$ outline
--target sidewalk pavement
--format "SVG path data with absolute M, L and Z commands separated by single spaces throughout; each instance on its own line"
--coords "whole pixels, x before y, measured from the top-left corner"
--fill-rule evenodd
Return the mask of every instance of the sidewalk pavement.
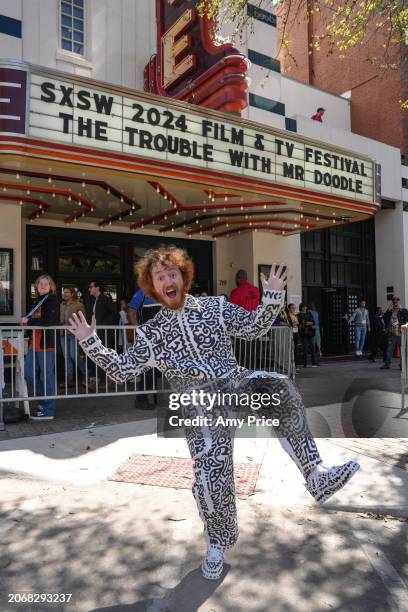
M 261 467 L 254 495 L 238 496 L 239 540 L 237 546 L 226 554 L 226 569 L 220 581 L 204 581 L 199 568 L 205 546 L 196 505 L 190 491 L 118 482 L 107 480 L 132 453 L 152 456 L 189 457 L 184 438 L 157 439 L 155 414 L 128 408 L 133 417 L 125 423 L 126 409 L 121 405 L 119 422 L 104 422 L 104 418 L 112 420 L 108 410 L 97 425 L 90 419 L 74 423 L 73 430 L 35 433 L 34 428 L 22 437 L 0 439 L 0 535 L 3 551 L 0 560 L 0 611 L 43 612 L 47 610 L 165 612 L 319 612 L 327 609 L 342 612 L 408 611 L 408 500 L 407 439 L 381 439 L 321 438 L 317 442 L 325 464 L 338 464 L 352 458 L 360 462 L 361 468 L 348 485 L 323 506 L 318 506 L 303 487 L 301 476 L 276 439 L 264 438 L 260 429 L 250 438 L 236 437 L 234 455 L 236 463 L 259 463 Z M 324 432 L 327 424 L 336 432 L 340 407 L 368 394 L 371 407 L 373 382 L 370 367 L 359 365 L 337 366 L 307 371 L 297 380 L 308 406 L 315 406 L 314 426 Z M 386 408 L 386 427 L 405 433 L 406 421 L 398 417 L 398 374 L 390 373 L 378 379 Z M 69 604 L 9 604 L 8 593 L 31 593 L 73 593 Z
M 0 560 L 1 611 L 15 610 L 17 606 L 7 603 L 7 594 L 23 590 L 33 593 L 73 593 L 70 604 L 34 607 L 24 603 L 24 611 L 53 609 L 82 611 L 115 610 L 184 612 L 191 611 L 306 611 L 335 610 L 359 611 L 408 610 L 407 521 L 395 517 L 408 517 L 408 472 L 363 455 L 352 453 L 332 440 L 319 440 L 319 448 L 326 463 L 336 464 L 355 457 L 361 464 L 361 470 L 346 487 L 322 507 L 318 507 L 302 485 L 302 478 L 275 438 L 237 438 L 235 445 L 235 461 L 262 463 L 255 494 L 237 499 L 241 535 L 238 545 L 227 553 L 227 569 L 221 581 L 209 582 L 200 577 L 199 564 L 204 548 L 201 523 L 190 491 L 106 481 L 108 477 L 133 453 L 155 456 L 189 457 L 184 439 L 160 439 L 155 436 L 155 418 L 144 421 L 0 442 L 2 519 L 0 534 L 7 553 Z

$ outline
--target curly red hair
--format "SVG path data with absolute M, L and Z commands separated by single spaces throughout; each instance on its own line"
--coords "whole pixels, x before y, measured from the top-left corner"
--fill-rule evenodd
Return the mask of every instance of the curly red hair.
M 184 284 L 184 291 L 187 293 L 191 287 L 194 274 L 194 266 L 190 257 L 186 251 L 173 245 L 168 246 L 162 245 L 158 248 L 148 250 L 143 257 L 136 263 L 137 279 L 139 288 L 147 295 L 157 299 L 154 290 L 151 271 L 154 265 L 159 264 L 165 266 L 174 265 L 179 268 L 183 278 Z

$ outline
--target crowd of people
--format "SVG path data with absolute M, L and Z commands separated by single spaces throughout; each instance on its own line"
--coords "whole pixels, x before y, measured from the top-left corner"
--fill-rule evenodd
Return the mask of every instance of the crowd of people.
M 371 317 L 365 300 L 361 300 L 358 307 L 349 318 L 346 317 L 349 323 L 355 322 L 355 357 L 364 357 L 364 347 L 368 336 L 368 345 L 370 349 L 368 358 L 371 362 L 375 363 L 380 352 L 383 362 L 381 369 L 389 369 L 394 355 L 400 353 L 401 347 L 401 326 L 408 323 L 408 310 L 401 306 L 400 297 L 394 296 L 385 311 L 380 307 L 376 307 Z
M 35 297 L 35 304 L 28 314 L 20 320 L 20 324 L 25 327 L 48 327 L 67 326 L 73 315 L 83 314 L 90 323 L 94 316 L 97 326 L 107 329 L 100 331 L 106 346 L 125 352 L 130 344 L 134 343 L 134 331 L 125 326 L 139 325 L 147 320 L 146 309 L 150 307 L 150 315 L 154 316 L 160 306 L 152 307 L 154 300 L 144 297 L 138 302 L 140 292 L 136 292 L 131 301 L 122 298 L 117 305 L 98 280 L 89 283 L 89 300 L 84 304 L 73 286 L 63 287 L 62 302 L 58 300 L 56 283 L 50 275 L 45 274 L 38 277 L 34 283 Z M 45 330 L 35 329 L 30 334 L 28 349 L 25 359 L 24 375 L 29 396 L 56 396 L 56 379 L 60 380 L 58 387 L 66 390 L 74 385 L 79 371 L 79 381 L 91 391 L 95 391 L 98 386 L 98 370 L 91 359 L 86 364 L 84 353 L 79 348 L 74 336 L 67 330 Z M 52 420 L 55 414 L 55 399 L 41 399 L 35 413 L 30 415 L 33 420 Z M 59 351 L 63 358 L 63 368 L 57 377 L 56 359 Z M 109 330 L 109 326 L 124 326 L 122 331 Z
M 93 316 L 98 327 L 123 326 L 123 330 L 106 329 L 102 331 L 104 344 L 123 353 L 135 342 L 135 332 L 127 326 L 136 326 L 147 322 L 157 314 L 162 306 L 138 288 L 130 300 L 123 298 L 116 304 L 98 281 L 89 282 L 89 299 L 85 305 L 79 298 L 75 287 L 64 287 L 62 303 L 58 301 L 56 284 L 50 275 L 45 274 L 38 277 L 35 283 L 36 303 L 28 314 L 21 319 L 21 325 L 47 327 L 67 325 L 74 314 L 82 313 L 90 324 Z M 30 396 L 55 396 L 56 378 L 56 354 L 60 350 L 64 364 L 62 379 L 58 386 L 63 390 L 74 385 L 79 370 L 80 380 L 91 392 L 97 390 L 99 371 L 92 360 L 85 364 L 85 357 L 72 334 L 65 330 L 56 333 L 52 330 L 35 330 L 31 335 L 25 362 L 25 376 Z M 345 315 L 346 323 L 355 325 L 355 357 L 363 358 L 365 345 L 369 347 L 368 359 L 375 363 L 380 351 L 383 361 L 382 369 L 389 369 L 396 349 L 401 346 L 401 326 L 408 323 L 408 310 L 402 307 L 399 297 L 394 297 L 385 312 L 378 306 L 370 317 L 365 300 L 361 301 L 350 317 Z M 281 308 L 273 326 L 291 327 L 293 333 L 294 359 L 297 368 L 311 366 L 316 367 L 320 366 L 321 348 L 321 330 L 319 314 L 314 305 L 289 303 Z M 240 269 L 236 275 L 236 287 L 229 296 L 223 295 L 229 302 L 250 311 L 256 311 L 261 299 L 260 290 L 249 282 L 246 270 Z M 31 418 L 38 420 L 53 419 L 55 411 L 55 400 L 42 399 L 35 414 Z M 149 371 L 145 376 L 146 389 L 153 388 L 153 371 Z M 196 297 L 206 297 L 208 292 L 202 291 Z M 152 399 L 147 393 L 145 398 Z
M 400 298 L 394 296 L 385 311 L 380 307 L 376 307 L 371 315 L 367 308 L 366 299 L 362 299 L 358 306 L 350 316 L 344 314 L 344 318 L 348 325 L 354 324 L 355 336 L 355 356 L 359 358 L 364 356 L 364 349 L 367 348 L 369 361 L 375 363 L 380 352 L 383 362 L 381 369 L 389 369 L 393 357 L 401 347 L 401 326 L 408 323 L 408 310 L 401 306 Z M 274 325 L 289 327 L 293 330 L 294 346 L 294 357 L 296 366 L 307 367 L 310 355 L 311 366 L 316 367 L 320 366 L 321 348 L 321 328 L 319 314 L 314 304 L 300 303 L 298 307 L 294 303 L 290 303 L 281 308 Z M 256 309 L 260 300 L 260 294 L 258 288 L 248 282 L 247 271 L 239 270 L 236 275 L 236 287 L 230 295 L 230 301 L 250 311 Z

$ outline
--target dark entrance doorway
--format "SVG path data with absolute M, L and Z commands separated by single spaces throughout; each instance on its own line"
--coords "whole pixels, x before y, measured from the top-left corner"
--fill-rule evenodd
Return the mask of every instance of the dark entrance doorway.
M 333 228 L 304 233 L 301 237 L 302 259 L 302 285 L 303 300 L 310 305 L 314 304 L 320 315 L 322 334 L 322 353 L 327 354 L 346 354 L 353 348 L 354 338 L 354 326 L 348 327 L 343 315 L 350 315 L 358 305 L 358 300 L 365 297 L 370 314 L 376 307 L 375 260 L 375 242 L 374 219 Z
M 63 286 L 71 286 L 77 289 L 79 295 L 86 305 L 89 298 L 88 286 L 91 280 L 99 280 L 115 302 L 123 297 L 131 298 L 136 286 L 134 268 L 136 262 L 149 248 L 153 248 L 161 244 L 174 244 L 186 249 L 195 264 L 196 273 L 192 293 L 207 292 L 212 294 L 212 242 L 195 240 L 173 239 L 163 237 L 122 234 L 100 231 L 73 230 L 64 228 L 34 227 L 27 226 L 27 285 L 26 306 L 30 307 L 33 296 L 34 280 L 41 274 L 48 273 L 54 278 L 57 284 L 59 298 L 61 299 Z

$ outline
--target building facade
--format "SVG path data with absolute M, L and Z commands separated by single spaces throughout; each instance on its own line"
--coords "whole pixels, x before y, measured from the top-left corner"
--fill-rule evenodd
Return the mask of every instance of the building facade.
M 35 277 L 45 270 L 55 276 L 60 290 L 64 284 L 76 285 L 85 297 L 88 282 L 95 278 L 103 280 L 114 297 L 129 296 L 134 289 L 133 263 L 151 246 L 164 242 L 178 243 L 189 250 L 196 264 L 196 292 L 231 293 L 237 269 L 246 268 L 253 283 L 258 284 L 260 271 L 274 262 L 286 264 L 288 271 L 288 300 L 297 301 L 303 296 L 323 311 L 327 351 L 347 351 L 350 337 L 339 321 L 362 294 L 383 306 L 391 292 L 407 299 L 405 228 L 400 150 L 396 147 L 353 132 L 350 99 L 282 75 L 279 62 L 275 59 L 277 39 L 276 18 L 271 11 L 247 4 L 253 22 L 232 46 L 220 41 L 209 24 L 202 24 L 192 1 L 171 3 L 159 0 L 3 0 L 0 20 L 0 193 L 2 212 L 0 255 L 5 259 L 3 285 L 13 298 L 0 316 L 1 322 L 16 322 L 28 307 Z M 321 125 L 309 119 L 318 105 L 327 108 L 327 120 Z

